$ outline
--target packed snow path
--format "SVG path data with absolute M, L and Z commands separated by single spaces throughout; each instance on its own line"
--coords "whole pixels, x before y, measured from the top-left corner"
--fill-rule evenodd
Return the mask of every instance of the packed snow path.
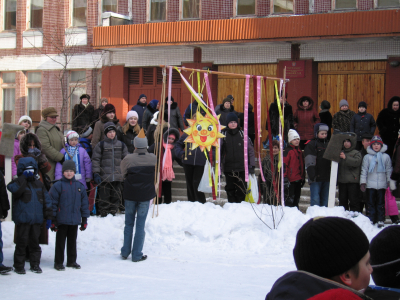
M 143 252 L 149 256 L 145 262 L 133 263 L 130 256 L 126 261 L 120 259 L 120 251 L 123 241 L 124 216 L 92 217 L 88 220 L 88 230 L 78 233 L 78 262 L 83 268 L 79 270 L 67 268 L 65 272 L 53 269 L 55 238 L 55 233 L 50 232 L 48 245 L 42 245 L 41 274 L 36 274 L 29 271 L 29 262 L 25 267 L 27 274 L 22 276 L 12 272 L 7 275 L 0 276 L 2 299 L 167 299 L 264 299 L 276 279 L 288 271 L 295 269 L 292 252 L 297 231 L 309 218 L 317 216 L 337 216 L 350 218 L 363 229 L 370 240 L 379 232 L 363 214 L 353 218 L 341 207 L 329 208 L 310 207 L 305 215 L 295 208 L 285 208 L 283 218 L 277 230 L 271 230 L 259 220 L 250 203 L 226 204 L 222 207 L 209 203 L 204 204 L 185 202 L 178 202 L 159 206 L 159 216 L 153 219 L 151 207 L 146 223 L 146 238 Z M 14 248 L 13 238 L 14 226 L 13 222 L 3 222 L 4 264 L 12 267 Z M 268 205 L 254 206 L 257 213 L 268 225 L 272 225 L 271 218 L 268 214 L 270 209 Z

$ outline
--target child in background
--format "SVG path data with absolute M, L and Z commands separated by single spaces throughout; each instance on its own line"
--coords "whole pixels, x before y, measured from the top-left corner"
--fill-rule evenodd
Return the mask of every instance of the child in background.
M 374 224 L 378 223 L 378 228 L 384 227 L 385 213 L 385 193 L 386 189 L 390 184 L 390 178 L 392 171 L 392 164 L 389 155 L 385 153 L 387 147 L 379 136 L 374 136 L 371 141 L 370 145 L 367 149 L 367 154 L 363 160 L 360 181 L 360 191 L 367 191 L 367 206 L 366 204 L 367 215 L 373 225 Z
M 363 148 L 362 145 L 362 137 L 363 135 L 368 133 L 372 135 L 374 134 L 376 127 L 376 123 L 374 117 L 370 114 L 366 112 L 367 108 L 367 106 L 366 102 L 362 101 L 358 103 L 358 113 L 353 116 L 351 122 L 350 128 L 350 132 L 352 132 L 356 133 L 357 137 L 357 141 L 356 150 L 360 150 Z
M 56 231 L 55 260 L 54 268 L 59 271 L 66 270 L 63 264 L 64 258 L 65 244 L 67 239 L 67 266 L 76 269 L 81 269 L 80 265 L 76 263 L 77 255 L 77 250 L 76 245 L 78 225 L 81 224 L 80 230 L 83 231 L 87 228 L 87 219 L 90 215 L 88 207 L 88 198 L 85 190 L 86 186 L 75 179 L 75 174 L 76 166 L 74 162 L 70 160 L 66 160 L 62 166 L 62 171 L 63 177 L 53 185 L 49 192 L 52 199 L 52 207 L 54 215 L 56 218 L 51 227 L 51 231 Z
M 16 135 L 14 141 L 14 150 L 12 160 L 12 178 L 17 175 L 17 167 L 15 159 L 15 156 L 17 156 L 21 154 L 20 147 L 20 141 L 22 137 L 26 134 L 26 131 L 24 130 L 20 130 Z
M 92 149 L 91 142 L 93 135 L 93 131 L 92 127 L 89 126 L 87 130 L 80 135 L 79 142 L 81 146 L 81 147 L 85 149 L 90 158 L 92 157 Z

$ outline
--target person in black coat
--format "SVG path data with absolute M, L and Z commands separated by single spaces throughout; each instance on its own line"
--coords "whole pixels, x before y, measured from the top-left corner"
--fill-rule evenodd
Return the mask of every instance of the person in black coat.
M 0 172 L 0 218 L 3 219 L 7 218 L 8 214 L 8 210 L 10 209 L 10 205 L 8 196 L 6 188 L 4 176 L 2 172 Z M 0 274 L 4 274 L 13 270 L 13 268 L 11 267 L 7 267 L 3 265 L 3 251 L 2 253 L 3 243 L 2 238 L 1 221 L 0 224 Z
M 138 115 L 138 122 L 139 126 L 142 126 L 143 116 L 144 113 L 147 108 L 147 97 L 145 94 L 141 94 L 138 99 L 137 104 L 132 107 L 131 109 L 132 111 L 136 111 Z
M 327 140 L 330 140 L 331 136 L 332 122 L 333 118 L 331 112 L 330 114 L 329 110 L 331 106 L 330 104 L 327 100 L 323 100 L 321 103 L 320 108 L 321 110 L 319 114 L 320 119 L 321 123 L 328 125 L 329 129 L 328 131 Z
M 228 114 L 232 112 L 236 114 L 238 117 L 238 113 L 234 110 L 234 106 L 231 104 L 231 100 L 230 98 L 226 98 L 222 101 L 224 102 L 215 110 L 217 115 L 221 115 L 219 120 L 221 125 L 226 126 L 227 126 L 227 122 L 226 119 Z
M 277 103 L 277 100 L 275 99 L 274 103 L 271 104 L 269 110 L 269 119 L 271 123 L 271 131 L 273 137 L 277 136 L 279 133 L 279 111 Z M 290 129 L 295 129 L 294 126 L 294 120 L 292 106 L 288 103 L 285 100 L 284 107 L 284 140 L 287 141 L 289 128 Z M 268 120 L 267 118 L 266 126 L 266 130 L 268 130 Z M 281 110 L 282 108 L 282 101 L 281 103 Z
M 357 134 L 357 141 L 356 150 L 360 150 L 363 148 L 362 143 L 362 136 L 367 133 L 374 135 L 375 129 L 376 129 L 376 125 L 374 117 L 370 114 L 366 112 L 367 108 L 367 104 L 363 101 L 361 101 L 358 106 L 358 113 L 354 115 L 351 121 L 350 130 L 350 132 L 353 132 Z
M 400 97 L 395 96 L 390 99 L 388 103 L 387 108 L 385 108 L 379 113 L 377 118 L 376 123 L 378 127 L 379 133 L 384 143 L 388 148 L 386 152 L 390 157 L 392 156 L 397 139 L 397 135 L 400 128 Z
M 254 145 L 255 135 L 255 127 L 254 116 L 253 107 L 249 102 L 248 104 L 248 135 L 251 140 L 253 145 Z M 239 113 L 238 118 L 239 116 L 240 122 L 240 126 L 244 131 L 244 113 Z
M 75 105 L 72 114 L 72 130 L 76 131 L 79 135 L 86 131 L 89 126 L 93 128 L 94 128 L 93 115 L 94 117 L 94 106 L 89 103 L 90 97 L 88 94 L 83 94 L 80 98 L 80 103 Z
M 173 97 L 171 97 L 170 112 L 170 118 L 169 123 L 171 128 L 179 129 L 182 131 L 185 129 L 184 126 L 182 115 L 181 116 L 180 110 L 176 102 L 175 102 Z M 167 104 L 164 111 L 165 112 L 168 114 L 168 104 Z M 166 103 L 168 103 L 168 97 L 165 99 Z
M 150 101 L 150 102 L 147 106 L 147 108 L 143 114 L 142 121 L 141 126 L 142 124 L 142 127 L 145 131 L 146 132 L 154 115 L 158 110 L 159 106 L 159 101 L 155 99 L 154 99 Z
M 99 109 L 94 110 L 93 119 L 92 118 L 93 126 L 92 126 L 94 129 L 94 123 L 95 123 L 100 120 L 100 118 L 103 112 L 104 108 L 108 103 L 108 99 L 106 98 L 101 98 L 99 107 L 97 108 Z

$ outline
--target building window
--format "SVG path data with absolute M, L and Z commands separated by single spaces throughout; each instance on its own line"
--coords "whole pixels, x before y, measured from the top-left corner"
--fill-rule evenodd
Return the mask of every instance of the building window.
M 30 28 L 42 28 L 43 10 L 43 4 L 44 0 L 31 0 L 30 13 Z
M 294 13 L 294 0 L 273 0 L 273 12 L 276 13 Z
M 102 0 L 102 11 L 105 12 L 113 12 L 118 13 L 118 0 Z
M 400 0 L 378 0 L 378 4 L 377 2 L 378 7 L 395 7 L 400 6 Z
M 254 15 L 255 13 L 256 1 L 254 0 L 237 0 L 237 15 Z
M 41 117 L 41 96 L 42 76 L 42 72 L 28 72 L 27 75 L 27 113 L 31 118 L 33 123 L 32 126 L 35 127 L 40 123 Z
M 182 15 L 183 19 L 198 19 L 200 16 L 200 0 L 182 0 Z
M 2 94 L 3 98 L 3 122 L 6 123 L 14 123 L 15 115 L 15 72 L 9 73 L 3 73 L 2 76 L 2 87 L 1 85 L 3 92 Z
M 5 0 L 4 8 L 4 29 L 7 30 L 15 30 L 16 28 L 16 16 L 17 4 L 17 0 Z
M 357 0 L 335 0 L 335 9 L 346 9 L 357 8 Z
M 84 70 L 80 71 L 71 71 L 70 74 L 70 81 L 69 85 L 70 91 L 70 112 L 72 116 L 72 111 L 75 105 L 80 103 L 80 97 L 81 95 L 86 93 L 86 72 L 87 71 Z M 72 119 L 71 122 L 72 124 Z
M 166 20 L 167 3 L 166 0 L 150 0 L 150 21 L 162 21 Z
M 86 27 L 86 23 L 87 5 L 87 0 L 73 0 L 72 15 L 72 26 L 75 27 Z

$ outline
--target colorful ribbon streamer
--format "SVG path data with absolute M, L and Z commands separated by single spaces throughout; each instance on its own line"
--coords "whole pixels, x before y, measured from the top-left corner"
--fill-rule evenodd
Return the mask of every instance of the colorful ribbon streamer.
M 245 182 L 249 182 L 248 169 L 248 112 L 249 92 L 249 83 L 250 75 L 246 75 L 245 88 L 245 93 L 244 114 L 244 157 L 245 177 Z

